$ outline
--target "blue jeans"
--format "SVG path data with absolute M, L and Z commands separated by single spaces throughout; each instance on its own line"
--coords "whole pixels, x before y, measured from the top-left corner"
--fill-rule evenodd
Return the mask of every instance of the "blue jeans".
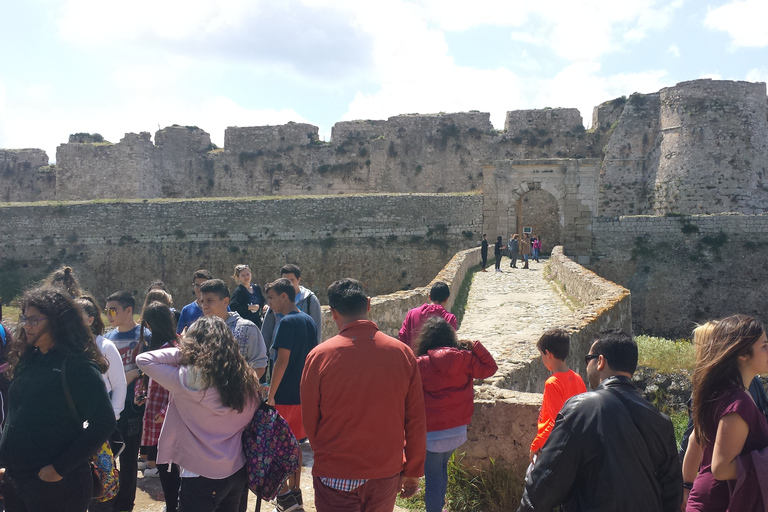
M 425 500 L 426 512 L 442 512 L 448 481 L 447 468 L 448 462 L 454 450 L 440 453 L 427 451 L 425 466 Z

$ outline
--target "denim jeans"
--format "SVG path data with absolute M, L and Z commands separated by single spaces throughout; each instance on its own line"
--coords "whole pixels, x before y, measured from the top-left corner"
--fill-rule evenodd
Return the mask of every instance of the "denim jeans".
M 427 451 L 425 466 L 425 499 L 426 512 L 442 512 L 448 482 L 447 469 L 448 462 L 454 450 L 442 453 Z

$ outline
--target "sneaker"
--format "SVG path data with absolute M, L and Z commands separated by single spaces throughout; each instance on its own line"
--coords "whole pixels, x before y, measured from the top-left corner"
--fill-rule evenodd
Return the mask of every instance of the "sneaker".
M 140 471 L 144 471 L 147 467 L 147 461 L 143 460 L 144 459 L 140 459 L 138 460 L 137 469 Z
M 302 506 L 298 502 L 292 491 L 285 494 L 277 496 L 276 501 L 277 503 L 275 508 L 275 512 L 287 512 L 299 510 L 302 510 Z
M 303 504 L 302 493 L 300 489 L 298 490 L 291 490 L 290 492 L 292 496 L 293 496 L 300 507 L 303 507 Z
M 153 468 L 147 468 L 143 471 L 143 475 L 145 478 L 150 477 L 155 477 L 159 476 L 159 468 L 155 467 Z

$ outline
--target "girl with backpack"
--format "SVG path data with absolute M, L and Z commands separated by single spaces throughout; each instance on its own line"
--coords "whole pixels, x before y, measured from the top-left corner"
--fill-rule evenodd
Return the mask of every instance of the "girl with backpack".
M 137 358 L 138 368 L 169 391 L 173 397 L 168 407 L 163 428 L 159 438 L 157 462 L 162 464 L 177 463 L 181 469 L 181 486 L 179 496 L 179 509 L 188 512 L 237 512 L 240 508 L 241 499 L 247 499 L 247 479 L 241 434 L 252 418 L 260 402 L 258 378 L 240 353 L 239 345 L 224 321 L 217 317 L 202 317 L 191 325 L 178 348 L 166 348 L 140 354 Z
M 473 380 L 487 378 L 496 372 L 497 366 L 491 354 L 478 342 L 463 342 L 461 347 L 452 326 L 440 317 L 431 317 L 425 321 L 414 345 L 424 391 L 427 426 L 427 454 L 425 466 L 425 503 L 427 512 L 442 512 L 447 485 L 447 464 L 454 450 L 467 440 L 467 428 L 474 411 L 474 397 Z

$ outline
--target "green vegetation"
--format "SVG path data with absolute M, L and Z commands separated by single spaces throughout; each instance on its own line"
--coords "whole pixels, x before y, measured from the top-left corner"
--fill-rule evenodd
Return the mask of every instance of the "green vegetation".
M 458 325 L 460 326 L 464 315 L 469 293 L 475 274 L 482 269 L 480 264 L 479 264 L 470 268 L 465 275 L 462 283 L 455 297 L 451 312 L 456 316 Z
M 661 373 L 679 373 L 684 372 L 690 374 L 694 367 L 694 353 L 693 346 L 690 340 L 682 339 L 674 340 L 646 335 L 639 335 L 634 337 L 638 345 L 639 359 L 638 364 L 652 368 Z
M 490 466 L 478 472 L 473 469 L 467 468 L 462 464 L 463 455 L 454 453 L 449 462 L 448 471 L 448 486 L 446 498 L 448 509 L 454 512 L 474 512 L 480 510 L 488 512 L 498 512 L 514 510 L 518 507 L 522 494 L 523 484 L 522 477 L 509 468 L 497 463 L 494 459 L 490 459 Z

